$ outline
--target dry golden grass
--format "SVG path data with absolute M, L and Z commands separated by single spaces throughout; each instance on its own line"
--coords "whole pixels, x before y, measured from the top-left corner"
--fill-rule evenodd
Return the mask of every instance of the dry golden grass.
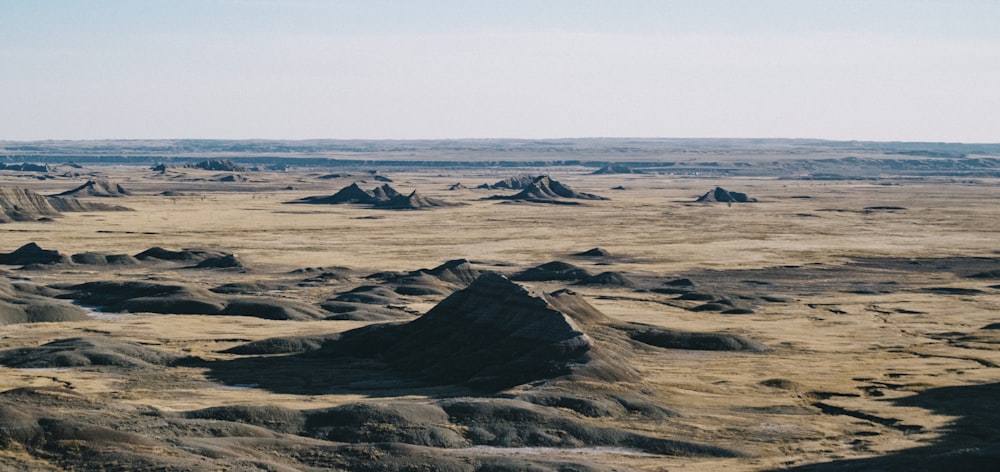
M 947 256 L 996 256 L 1000 237 L 1000 184 L 994 180 L 971 185 L 938 180 L 900 181 L 888 186 L 867 182 L 825 182 L 760 179 L 716 180 L 655 175 L 587 175 L 560 170 L 554 177 L 578 190 L 612 198 L 576 206 L 503 204 L 478 199 L 496 192 L 480 190 L 446 191 L 449 184 L 460 181 L 471 187 L 505 175 L 422 172 L 392 175 L 395 188 L 469 205 L 428 211 L 384 211 L 352 206 L 288 205 L 284 202 L 310 195 L 331 194 L 344 185 L 290 173 L 261 173 L 248 183 L 171 182 L 127 169 L 102 169 L 138 195 L 114 201 L 137 211 L 117 213 L 71 213 L 49 223 L 16 223 L 0 226 L 2 252 L 31 241 L 66 254 L 88 251 L 134 254 L 152 246 L 212 248 L 235 252 L 250 266 L 250 273 L 172 270 L 151 275 L 138 268 L 33 271 L 23 274 L 42 284 L 91 280 L 159 278 L 214 286 L 232 280 L 265 280 L 301 267 L 345 266 L 367 272 L 433 267 L 449 259 L 468 258 L 483 266 L 503 263 L 523 268 L 554 260 L 570 260 L 596 272 L 606 270 L 661 277 L 692 273 L 813 264 L 840 264 L 853 257 L 929 258 Z M 746 334 L 774 348 L 766 354 L 692 351 L 649 352 L 632 359 L 644 376 L 643 387 L 682 416 L 655 425 L 636 424 L 650 433 L 739 449 L 751 455 L 740 459 L 671 458 L 609 453 L 570 457 L 574 460 L 646 470 L 759 470 L 835 459 L 874 456 L 934 441 L 952 418 L 889 402 L 928 388 L 996 381 L 1000 352 L 994 344 L 974 349 L 940 340 L 939 333 L 970 333 L 997 320 L 1000 294 L 986 283 L 930 272 L 915 276 L 886 294 L 804 293 L 787 303 L 767 304 L 748 316 L 699 313 L 662 303 L 670 298 L 612 288 L 575 288 L 605 313 L 615 318 L 692 331 L 726 331 Z M 68 386 L 95 399 L 176 411 L 235 404 L 269 404 L 304 410 L 364 400 L 364 394 L 294 395 L 213 383 L 196 368 L 174 368 L 121 378 L 99 369 L 0 369 L 0 391 L 25 386 Z M 3 326 L 0 349 L 38 345 L 53 340 L 97 333 L 207 359 L 227 359 L 221 350 L 256 339 L 343 331 L 365 323 L 340 321 L 286 322 L 252 318 L 139 314 L 85 322 Z M 753 204 L 691 204 L 694 198 L 717 185 L 747 193 L 761 201 Z M 816 401 L 924 428 L 919 431 L 900 429 L 844 415 L 818 414 Z M 905 283 L 978 288 L 986 292 L 973 298 L 911 291 Z M 606 248 L 615 258 L 611 268 L 571 259 L 568 255 L 594 247 Z M 42 191 L 66 190 L 78 182 L 31 182 L 6 176 L 0 185 L 27 185 Z M 316 303 L 334 292 L 332 286 L 292 291 L 283 295 Z M 761 385 L 771 379 L 787 379 L 788 389 Z M 864 212 L 871 206 L 900 206 L 907 210 Z M 168 198 L 155 193 L 177 188 L 188 195 Z M 422 300 L 411 306 L 423 312 L 434 302 Z M 852 395 L 817 398 L 814 391 Z M 896 309 L 922 312 L 921 316 L 889 312 Z M 17 460 L 16 452 L 6 452 L 3 461 Z

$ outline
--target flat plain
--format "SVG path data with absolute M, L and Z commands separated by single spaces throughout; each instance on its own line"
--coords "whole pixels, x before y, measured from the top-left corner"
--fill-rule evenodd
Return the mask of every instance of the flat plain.
M 78 200 L 125 206 L 132 211 L 76 211 L 0 224 L 0 253 L 12 254 L 28 243 L 59 252 L 56 258 L 0 265 L 0 465 L 15 470 L 779 470 L 937 469 L 952 465 L 986 469 L 1000 456 L 997 405 L 1000 398 L 1000 179 L 990 167 L 961 174 L 936 170 L 943 161 L 994 165 L 995 157 L 909 153 L 905 168 L 872 164 L 880 172 L 857 176 L 858 163 L 838 148 L 803 153 L 774 142 L 742 153 L 701 143 L 678 171 L 676 146 L 653 159 L 647 150 L 620 151 L 607 161 L 647 162 L 648 166 L 600 173 L 584 163 L 467 165 L 386 165 L 375 158 L 330 170 L 317 165 L 219 171 L 172 165 L 158 171 L 133 163 L 50 164 L 46 172 L 0 171 L 0 185 L 52 196 L 91 181 L 114 181 L 131 194 L 115 198 L 78 194 Z M 399 210 L 372 204 L 293 204 L 310 196 L 330 196 L 355 183 L 364 191 L 388 185 L 403 195 L 448 205 Z M 490 199 L 518 194 L 519 189 L 475 188 L 525 174 L 606 199 Z M 751 201 L 694 202 L 717 187 L 749 195 Z M 471 162 L 497 161 L 494 142 L 486 150 L 458 151 Z M 823 174 L 787 170 L 790 161 L 815 163 Z M 860 160 L 900 159 L 869 148 Z M 70 315 L 46 319 L 54 306 Z M 732 172 L 694 172 L 722 165 Z M 233 159 L 253 164 L 251 152 Z

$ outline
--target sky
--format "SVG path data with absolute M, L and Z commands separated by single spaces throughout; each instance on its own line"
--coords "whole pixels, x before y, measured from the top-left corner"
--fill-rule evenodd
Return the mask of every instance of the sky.
M 400 139 L 622 137 L 709 138 L 803 138 L 892 141 L 1000 142 L 1000 1 L 992 0 L 88 0 L 0 0 L 0 140 L 91 139 Z

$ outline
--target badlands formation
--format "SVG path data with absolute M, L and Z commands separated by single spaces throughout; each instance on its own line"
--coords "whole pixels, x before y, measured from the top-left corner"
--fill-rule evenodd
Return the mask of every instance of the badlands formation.
M 772 141 L 635 140 L 473 141 L 455 142 L 271 142 L 258 154 L 254 142 L 119 142 L 122 156 L 109 156 L 107 142 L 52 142 L 0 152 L 0 470 L 452 470 L 456 471 L 865 470 L 991 470 L 1000 460 L 1000 246 L 1000 146 Z

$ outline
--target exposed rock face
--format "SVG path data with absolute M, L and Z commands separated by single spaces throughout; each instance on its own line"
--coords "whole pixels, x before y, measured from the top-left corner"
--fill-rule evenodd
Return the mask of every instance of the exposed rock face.
M 501 200 L 524 201 L 540 203 L 556 203 L 566 199 L 593 200 L 607 200 L 607 198 L 587 193 L 577 192 L 557 181 L 553 180 L 547 176 L 539 176 L 517 194 L 509 196 L 497 196 L 489 197 L 489 199 Z
M 27 189 L 21 188 L 0 188 L 0 223 L 7 223 L 19 221 L 33 221 L 45 218 L 58 217 L 63 212 L 112 211 L 131 211 L 128 208 L 97 203 L 83 202 L 71 197 L 47 197 Z
M 334 194 L 329 196 L 315 196 L 307 197 L 288 203 L 325 204 L 340 204 L 344 203 L 361 204 L 369 204 L 374 202 L 375 198 L 372 192 L 361 189 L 356 182 L 343 188 Z
M 452 206 L 452 205 L 441 200 L 422 196 L 417 191 L 413 191 L 410 195 L 398 195 L 384 201 L 379 201 L 374 204 L 374 208 L 398 210 L 417 210 L 437 207 Z
M 370 192 L 373 196 L 375 200 L 369 203 L 385 202 L 403 195 L 388 184 L 384 184 L 381 186 L 377 187 Z
M 287 203 L 298 204 L 369 204 L 372 208 L 394 210 L 415 210 L 454 205 L 437 199 L 425 197 L 414 191 L 407 195 L 401 194 L 389 185 L 385 184 L 370 191 L 364 190 L 355 182 L 330 196 L 315 196 L 307 197 Z
M 239 165 L 229 160 L 208 159 L 185 167 L 192 167 L 211 171 L 234 172 L 248 172 L 247 168 Z
M 523 175 L 519 175 L 498 181 L 492 184 L 482 184 L 476 187 L 479 189 L 491 189 L 495 190 L 498 189 L 519 190 L 528 186 L 542 176 Z
M 450 296 L 417 320 L 401 325 L 375 325 L 343 333 L 340 339 L 328 342 L 317 355 L 339 357 L 367 357 L 386 363 L 394 370 L 406 373 L 430 384 L 462 384 L 479 389 L 500 389 L 539 379 L 555 377 L 584 371 L 592 358 L 593 341 L 581 330 L 580 325 L 601 320 L 604 316 L 577 297 L 564 294 L 536 295 L 496 273 L 485 273 L 467 288 Z M 612 378 L 632 378 L 632 370 L 620 364 L 601 373 Z
M 33 221 L 45 217 L 56 217 L 60 215 L 59 211 L 52 205 L 49 199 L 28 189 L 18 188 L 0 188 L 0 223 L 6 223 L 20 221 Z
M 65 192 L 60 193 L 54 196 L 61 197 L 122 197 L 131 195 L 132 193 L 124 188 L 119 184 L 103 180 L 88 180 L 85 184 Z
M 713 190 L 708 192 L 697 199 L 696 202 L 704 202 L 708 203 L 715 202 L 740 203 L 756 202 L 756 198 L 750 198 L 747 194 L 738 192 L 727 191 L 721 187 L 717 187 Z

